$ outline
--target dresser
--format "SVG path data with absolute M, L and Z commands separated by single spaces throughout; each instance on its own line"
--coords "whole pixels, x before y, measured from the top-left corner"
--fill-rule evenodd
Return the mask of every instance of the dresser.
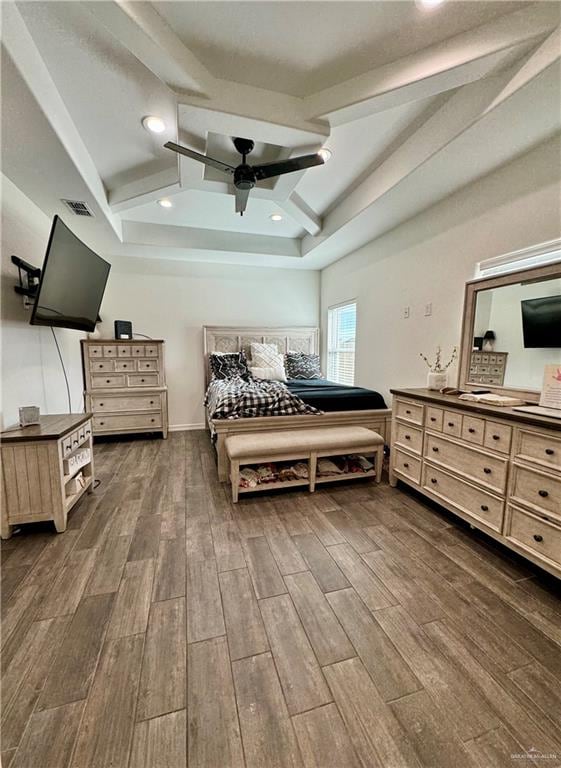
M 11 536 L 13 526 L 33 522 L 54 520 L 57 532 L 65 532 L 68 513 L 85 492 L 92 492 L 94 480 L 91 413 L 75 415 L 41 415 L 39 424 L 7 430 L 0 435 L 2 463 L 1 483 L 2 503 L 0 517 L 1 526 L 0 533 L 4 540 Z
M 474 350 L 471 354 L 470 360 L 469 381 L 473 383 L 488 384 L 502 386 L 504 382 L 508 352 L 487 352 L 478 350 Z
M 109 340 L 81 340 L 85 404 L 86 410 L 92 412 L 93 435 L 125 434 L 148 432 L 161 432 L 163 437 L 167 438 L 168 424 L 167 389 L 165 382 L 164 353 L 164 340 L 141 341 Z
M 460 400 L 455 396 L 445 395 L 425 389 L 393 389 L 390 483 L 394 486 L 400 481 L 407 484 L 556 576 L 561 577 L 561 420 L 522 413 L 509 408 L 493 407 Z

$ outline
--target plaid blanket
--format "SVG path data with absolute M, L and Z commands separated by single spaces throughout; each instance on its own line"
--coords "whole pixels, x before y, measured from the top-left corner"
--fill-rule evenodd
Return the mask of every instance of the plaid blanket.
M 317 408 L 307 405 L 297 396 L 292 394 L 284 384 L 278 381 L 260 380 L 246 381 L 239 377 L 228 379 L 213 379 L 210 383 L 206 393 L 204 404 L 211 419 L 235 419 L 247 417 L 266 416 L 285 416 L 301 414 L 317 414 L 322 413 Z

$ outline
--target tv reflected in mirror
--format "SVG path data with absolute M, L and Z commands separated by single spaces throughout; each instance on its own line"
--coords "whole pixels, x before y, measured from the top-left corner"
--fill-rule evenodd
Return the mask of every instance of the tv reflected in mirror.
M 525 300 L 521 302 L 524 348 L 561 348 L 561 296 L 554 295 L 538 298 Z

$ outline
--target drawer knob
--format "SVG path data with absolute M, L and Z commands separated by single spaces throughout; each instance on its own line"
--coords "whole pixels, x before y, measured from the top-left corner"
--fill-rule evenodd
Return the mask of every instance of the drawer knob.
M 473 428 L 468 428 L 468 432 L 472 434 L 475 433 L 476 430 Z
M 500 440 L 500 436 L 496 434 L 495 433 L 492 437 L 492 439 L 496 441 Z
M 150 402 L 150 405 L 153 405 L 154 403 L 154 402 L 152 399 Z
M 543 490 L 543 489 L 538 491 L 540 497 L 544 498 L 548 497 L 549 494 L 547 490 Z
M 155 420 L 153 417 L 151 420 L 152 424 Z
M 546 455 L 554 455 L 555 451 L 553 450 L 555 449 L 547 448 L 545 450 Z
M 110 379 L 108 379 L 107 378 L 106 383 L 110 383 Z
M 431 478 L 431 483 L 436 484 L 437 484 L 437 479 L 435 478 Z
M 141 382 L 144 382 L 146 380 L 143 378 L 141 378 Z
M 430 417 L 431 422 L 435 422 L 436 421 L 436 417 Z
M 454 427 L 454 422 L 448 422 L 448 426 L 450 427 Z
M 410 410 L 406 410 L 406 414 L 409 415 L 411 414 L 411 411 Z
M 102 421 L 100 421 L 100 425 L 103 426 L 104 424 L 104 422 Z
M 89 435 L 90 435 L 91 431 L 89 430 L 86 431 L 86 436 Z
M 485 467 L 484 469 L 484 473 L 487 474 L 491 474 L 492 471 L 491 468 Z
M 487 512 L 489 508 L 488 507 L 488 506 L 484 504 L 480 507 L 482 511 Z
M 439 452 L 439 448 L 435 446 L 432 447 L 433 452 Z
M 100 364 L 100 369 L 102 369 L 104 367 L 103 364 Z
M 123 368 L 127 368 L 127 364 L 123 364 Z
M 405 462 L 404 461 L 404 465 L 403 463 L 404 468 L 409 468 L 409 463 Z
M 73 442 L 74 444 L 78 444 L 79 440 L 77 439 L 76 438 Z
M 533 537 L 536 542 L 542 542 L 543 540 L 543 536 L 539 534 L 534 534 Z

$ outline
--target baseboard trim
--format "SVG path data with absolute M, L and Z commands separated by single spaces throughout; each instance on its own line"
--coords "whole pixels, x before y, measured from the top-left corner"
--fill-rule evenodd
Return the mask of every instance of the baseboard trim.
M 196 423 L 192 424 L 178 424 L 169 426 L 169 431 L 173 432 L 188 431 L 198 430 L 205 429 L 206 426 L 205 423 Z

